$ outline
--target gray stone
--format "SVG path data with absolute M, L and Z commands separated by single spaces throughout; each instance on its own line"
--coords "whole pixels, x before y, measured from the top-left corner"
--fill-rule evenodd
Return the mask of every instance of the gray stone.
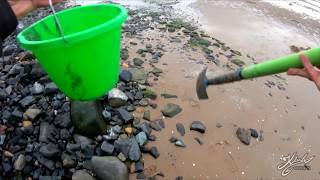
M 133 76 L 132 80 L 138 82 L 144 83 L 147 79 L 148 78 L 148 74 L 145 70 L 141 68 L 142 69 L 136 68 L 130 68 L 129 71 L 131 72 Z
M 93 137 L 97 135 L 101 134 L 106 131 L 107 126 L 102 116 L 102 109 L 100 101 L 71 101 L 71 119 L 76 131 L 80 134 L 90 137 Z
M 147 122 L 144 122 L 140 124 L 137 126 L 138 129 L 146 133 L 147 137 L 148 136 L 151 134 L 152 130 L 150 126 Z
M 70 144 L 68 143 L 66 147 L 67 150 L 70 151 L 79 151 L 81 149 L 81 145 L 79 144 Z
M 32 96 L 27 96 L 25 97 L 19 101 L 19 103 L 21 106 L 21 107 L 25 108 L 30 105 L 36 102 L 36 99 Z
M 161 97 L 166 98 L 164 99 L 177 98 L 177 96 L 173 94 L 165 93 L 161 93 Z
M 168 103 L 161 111 L 164 116 L 169 117 L 173 117 L 178 114 L 182 111 L 182 108 L 178 105 L 172 103 Z
M 60 132 L 60 139 L 65 140 L 69 140 L 71 137 L 70 133 L 67 129 L 63 128 L 65 129 L 61 129 Z
M 54 124 L 58 126 L 59 127 L 64 128 L 68 128 L 72 126 L 71 117 L 70 118 L 70 113 L 63 113 L 65 114 L 60 114 L 56 116 L 54 120 Z
M 5 46 L 3 49 L 3 55 L 5 56 L 9 56 L 15 52 L 16 50 L 17 52 L 18 47 L 14 44 L 10 44 L 12 45 Z
M 12 86 L 10 84 L 5 90 L 8 95 L 10 95 L 12 92 Z
M 251 129 L 249 129 L 251 133 L 252 138 L 253 137 L 254 138 L 258 138 L 259 136 L 259 135 L 256 129 L 249 128 Z
M 36 119 L 41 112 L 41 110 L 39 109 L 33 109 L 31 108 L 27 110 L 23 115 L 24 119 L 33 121 L 34 120 Z
M 243 128 L 238 128 L 236 132 L 236 134 L 238 138 L 243 144 L 248 145 L 250 144 L 251 136 L 251 131 Z
M 135 163 L 135 168 L 134 172 L 136 173 L 140 173 L 144 171 L 144 164 L 140 161 L 136 162 Z
M 92 139 L 88 138 L 88 137 L 77 134 L 73 134 L 75 135 L 73 137 L 75 141 L 78 145 L 79 143 L 81 147 L 81 149 L 86 149 L 84 148 L 92 143 Z
M 105 135 L 102 136 L 107 140 L 113 140 L 117 139 L 119 135 L 121 132 L 121 127 L 118 125 L 111 127 L 107 130 L 107 134 Z
M 144 98 L 139 101 L 139 105 L 145 107 L 149 105 L 149 101 L 146 99 Z
M 94 178 L 88 173 L 84 170 L 77 170 L 72 176 L 72 180 L 95 180 L 95 178 Z
M 110 105 L 110 106 L 114 107 L 118 107 L 126 105 L 128 99 L 127 95 L 120 90 L 116 88 L 113 88 L 113 89 L 109 91 L 108 96 L 108 101 Z
M 56 85 L 52 82 L 48 83 L 45 85 L 44 91 L 44 94 L 47 95 L 53 94 L 58 92 L 58 89 Z
M 191 125 L 190 126 L 190 130 L 192 130 L 197 131 L 201 133 L 205 133 L 206 128 L 203 124 L 202 122 L 198 121 L 193 121 Z
M 117 110 L 117 111 L 119 115 L 119 117 L 123 120 L 125 124 L 129 123 L 130 121 L 134 119 L 134 116 L 126 110 L 124 108 L 120 108 L 118 109 Z
M 15 170 L 20 171 L 24 168 L 26 164 L 26 160 L 24 155 L 22 154 L 21 153 L 15 161 L 14 164 L 14 168 Z
M 160 119 L 155 120 L 158 121 L 159 125 L 163 128 L 165 128 L 165 124 L 163 119 L 162 118 Z
M 160 155 L 160 153 L 159 153 L 157 148 L 153 146 L 152 148 L 151 146 L 150 152 L 149 150 L 150 155 L 154 157 L 155 159 L 159 157 Z
M 105 120 L 110 120 L 111 118 L 111 113 L 105 110 L 103 110 L 102 115 Z
M 43 93 L 44 89 L 44 86 L 41 84 L 37 82 L 36 81 L 31 89 L 31 93 L 35 95 Z
M 41 122 L 40 126 L 39 139 L 40 142 L 49 142 L 48 137 L 49 139 L 49 137 L 54 131 L 54 126 L 49 124 L 48 122 Z
M 177 131 L 179 132 L 181 136 L 184 136 L 185 134 L 185 129 L 183 124 L 179 123 L 177 123 L 176 126 Z
M 101 150 L 107 154 L 108 155 L 112 155 L 112 154 L 114 150 L 114 146 L 111 144 L 105 141 L 104 141 L 101 146 Z
M 144 61 L 139 58 L 134 58 L 133 61 L 134 65 L 137 66 L 142 66 L 144 62 Z
M 150 121 L 151 117 L 151 115 L 150 110 L 146 110 L 148 111 L 145 111 L 143 115 L 143 119 Z
M 203 141 L 201 140 L 197 137 L 193 138 L 201 145 L 203 145 Z
M 139 160 L 141 156 L 141 152 L 138 144 L 135 138 L 130 138 L 130 150 L 128 155 L 130 160 L 134 161 L 138 161 Z
M 61 156 L 62 163 L 64 168 L 68 169 L 76 167 L 77 163 L 76 158 L 75 156 L 72 156 L 66 153 L 63 153 Z
M 40 147 L 39 152 L 44 156 L 48 158 L 55 158 L 59 155 L 60 151 L 57 146 L 51 143 L 50 144 L 44 145 Z
M 6 136 L 5 134 L 1 134 L 0 137 L 0 146 L 3 145 L 5 140 Z
M 150 121 L 150 126 L 153 130 L 157 131 L 161 131 L 162 128 L 161 127 L 158 122 L 159 121 L 152 121 L 151 123 Z
M 143 132 L 138 133 L 135 137 L 137 142 L 138 142 L 139 146 L 141 147 L 146 144 L 147 140 L 147 136 L 145 132 L 141 131 Z
M 103 157 L 93 156 L 91 160 L 94 172 L 96 173 L 99 179 L 106 180 L 128 180 L 129 178 L 129 173 L 126 165 L 120 161 L 120 160 L 115 157 L 111 156 L 107 156 Z
M 121 152 L 120 152 L 117 157 L 119 157 L 117 158 L 123 162 L 127 160 L 126 159 L 125 155 Z
M 175 140 L 175 145 L 179 147 L 186 147 L 185 143 L 181 140 L 179 138 L 176 142 Z
M 217 123 L 216 126 L 218 128 L 219 128 L 223 127 L 221 123 Z
M 126 82 L 126 83 L 131 81 L 132 79 L 132 73 L 130 71 L 126 70 L 121 70 L 119 77 L 121 81 Z

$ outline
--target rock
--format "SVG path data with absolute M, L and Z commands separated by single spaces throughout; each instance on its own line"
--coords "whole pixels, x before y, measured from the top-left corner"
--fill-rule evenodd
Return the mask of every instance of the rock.
M 161 93 L 161 97 L 166 98 L 164 99 L 177 98 L 177 96 L 172 94 L 166 93 Z
M 92 143 L 92 140 L 89 138 L 78 134 L 74 134 L 73 137 L 74 139 L 77 144 L 80 144 L 81 149 L 86 149 L 84 148 Z
M 99 179 L 104 180 L 127 180 L 129 179 L 129 175 L 128 170 L 125 164 L 123 163 L 118 159 L 116 157 L 108 156 L 103 157 L 93 156 L 91 160 L 94 172 L 96 173 Z
M 37 82 L 36 81 L 31 89 L 31 93 L 35 95 L 43 93 L 44 89 L 44 86 L 41 84 Z
M 25 97 L 19 101 L 20 106 L 24 108 L 25 108 L 30 105 L 36 102 L 36 99 L 32 96 L 27 96 Z
M 126 110 L 130 112 L 132 112 L 136 110 L 135 106 L 134 105 L 130 105 L 126 107 Z
M 176 143 L 174 142 L 178 141 L 178 138 L 174 137 L 172 137 L 168 140 L 172 143 Z
M 203 145 L 203 141 L 201 140 L 197 137 L 193 138 L 201 145 Z
M 145 107 L 149 105 L 149 103 L 147 99 L 144 98 L 139 101 L 139 105 Z
M 169 117 L 173 117 L 178 114 L 182 111 L 182 108 L 178 105 L 172 103 L 168 103 L 161 111 L 164 116 Z
M 76 131 L 80 134 L 90 137 L 93 137 L 97 135 L 101 134 L 106 131 L 107 126 L 102 116 L 102 109 L 100 101 L 71 101 L 71 119 Z
M 51 143 L 50 144 L 44 145 L 40 147 L 39 152 L 44 156 L 48 158 L 55 158 L 59 155 L 60 151 L 57 146 Z
M 148 111 L 145 111 L 143 115 L 143 119 L 150 121 L 151 117 L 150 110 L 146 110 Z
M 251 131 L 249 130 L 247 130 L 243 128 L 238 128 L 236 132 L 236 134 L 238 138 L 243 144 L 248 145 L 250 144 L 251 135 Z
M 203 124 L 202 122 L 198 121 L 193 121 L 191 125 L 190 126 L 190 130 L 192 130 L 197 131 L 201 133 L 205 133 L 206 128 Z
M 161 127 L 158 122 L 159 121 L 154 121 L 150 122 L 150 127 L 155 130 L 157 131 L 161 131 L 162 128 Z
M 156 67 L 155 66 L 151 72 L 152 73 L 157 76 L 159 76 L 162 72 L 163 74 L 163 70 L 159 68 Z
M 51 125 L 47 122 L 41 122 L 40 126 L 39 139 L 40 142 L 47 142 L 47 143 L 49 142 L 49 138 L 52 133 L 53 133 L 55 129 L 53 125 Z
M 236 65 L 240 67 L 244 66 L 245 64 L 245 62 L 239 59 L 232 59 L 231 62 Z
M 102 115 L 105 120 L 110 120 L 112 116 L 111 113 L 105 110 L 103 110 Z
M 216 127 L 219 128 L 223 127 L 219 122 L 218 124 L 217 122 Z
M 138 144 L 135 138 L 130 138 L 130 150 L 128 155 L 130 160 L 134 161 L 138 161 L 139 160 L 141 156 L 141 152 Z
M 10 56 L 11 55 L 18 50 L 18 47 L 14 44 L 10 44 L 12 45 L 5 46 L 3 49 L 3 55 L 6 56 Z
M 8 96 L 7 92 L 4 90 L 0 88 L 0 100 L 5 100 Z
M 117 158 L 123 162 L 126 161 L 126 158 L 124 154 L 120 152 L 117 157 L 119 157 Z
M 183 177 L 182 176 L 178 176 L 174 179 L 177 180 L 183 180 Z
M 146 144 L 147 140 L 147 136 L 146 133 L 142 131 L 143 132 L 138 133 L 135 137 L 136 140 L 140 147 L 141 147 Z
M 183 125 L 184 124 L 178 123 L 177 122 L 176 127 L 177 131 L 179 132 L 181 136 L 184 136 L 185 134 L 185 129 Z
M 6 136 L 5 134 L 0 134 L 0 146 L 3 145 L 5 140 Z
M 150 135 L 148 138 L 149 141 L 156 141 L 157 137 L 154 135 Z
M 111 144 L 105 141 L 104 141 L 101 146 L 101 150 L 107 154 L 108 155 L 112 155 L 112 154 L 114 150 L 114 146 Z
M 107 134 L 103 136 L 106 140 L 114 140 L 118 138 L 120 133 L 121 133 L 121 127 L 118 125 L 111 127 L 107 130 Z
M 61 158 L 63 166 L 64 167 L 67 169 L 73 168 L 76 167 L 77 163 L 76 161 L 76 157 L 73 157 L 66 153 L 63 153 L 61 156 Z
M 147 90 L 143 91 L 144 97 L 149 98 L 153 100 L 155 100 L 157 98 L 157 94 L 149 89 L 145 89 Z
M 8 95 L 10 95 L 12 92 L 12 86 L 10 84 L 5 90 Z
M 70 144 L 68 143 L 66 147 L 67 150 L 71 152 L 72 151 L 79 151 L 81 149 L 81 145 L 79 144 Z
M 138 125 L 137 126 L 138 129 L 146 133 L 147 137 L 148 136 L 150 135 L 152 130 L 150 126 L 147 122 L 144 122 Z
M 135 163 L 135 168 L 134 172 L 136 173 L 140 173 L 144 171 L 144 164 L 140 161 L 136 162 Z
M 15 161 L 14 164 L 14 168 L 15 170 L 20 171 L 24 168 L 26 164 L 26 160 L 24 155 L 22 154 L 21 153 Z
M 72 126 L 71 117 L 70 118 L 70 113 L 63 113 L 65 114 L 60 114 L 55 117 L 54 122 L 55 125 L 62 128 L 68 128 Z
M 36 119 L 41 112 L 41 110 L 39 109 L 33 109 L 31 108 L 27 110 L 23 115 L 24 119 L 27 119 L 32 121 Z
M 58 92 L 58 87 L 52 82 L 45 84 L 44 93 L 46 95 L 48 95 L 53 94 Z
M 254 138 L 258 138 L 259 136 L 258 132 L 257 131 L 257 130 L 251 128 L 249 129 L 251 133 L 252 138 L 253 137 Z
M 132 80 L 132 73 L 130 71 L 126 70 L 121 70 L 119 77 L 121 81 L 128 83 L 129 82 Z
M 182 140 L 179 139 L 175 141 L 175 145 L 179 147 L 186 147 L 186 146 Z
M 122 48 L 124 49 L 121 49 L 121 59 L 126 60 L 129 58 L 129 53 L 127 49 L 126 48 Z
M 137 66 L 143 66 L 141 65 L 145 62 L 139 58 L 134 58 L 133 61 L 134 65 Z
M 132 73 L 133 77 L 132 80 L 137 82 L 144 83 L 145 83 L 148 77 L 148 74 L 144 69 L 140 68 L 142 69 L 136 68 L 131 68 L 128 70 Z
M 160 119 L 155 120 L 158 121 L 158 122 L 161 127 L 161 128 L 165 128 L 165 124 L 163 119 L 162 118 Z
M 117 111 L 119 115 L 119 117 L 123 120 L 125 124 L 129 123 L 130 121 L 134 119 L 134 116 L 126 110 L 124 108 L 120 108 L 118 109 L 117 110 Z
M 230 52 L 231 52 L 236 55 L 238 56 L 242 56 L 241 52 L 231 49 Z
M 118 107 L 126 105 L 128 99 L 127 95 L 120 90 L 116 88 L 113 88 L 113 89 L 109 91 L 108 95 L 108 99 L 110 106 L 114 107 Z
M 85 158 L 87 159 L 91 159 L 95 152 L 95 145 L 87 145 L 84 149 L 83 151 L 84 153 Z
M 159 153 L 157 148 L 153 146 L 152 148 L 151 146 L 150 152 L 149 150 L 150 155 L 154 157 L 155 159 L 159 157 L 160 155 L 160 153 Z
M 61 129 L 60 132 L 60 139 L 64 140 L 68 140 L 72 137 L 71 136 L 68 130 L 64 128 L 65 129 Z
M 138 180 L 142 180 L 146 179 L 146 177 L 144 173 L 142 171 L 141 173 L 137 173 L 136 178 Z
M 2 162 L 1 164 L 4 172 L 7 173 L 8 173 L 12 170 L 12 166 L 11 163 L 7 162 Z
M 77 170 L 72 176 L 72 180 L 95 180 L 95 178 L 94 178 L 88 173 L 84 170 Z

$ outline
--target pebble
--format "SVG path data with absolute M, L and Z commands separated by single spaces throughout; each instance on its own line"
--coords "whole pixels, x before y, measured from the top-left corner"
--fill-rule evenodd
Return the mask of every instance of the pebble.
M 251 135 L 251 131 L 243 128 L 238 128 L 236 132 L 236 134 L 238 138 L 243 144 L 248 145 L 250 144 Z
M 84 148 L 92 143 L 92 140 L 89 138 L 78 134 L 74 134 L 73 139 L 74 137 L 75 142 L 78 144 L 80 144 L 81 148 L 82 149 L 86 149 Z
M 44 156 L 48 158 L 55 158 L 59 155 L 60 151 L 57 146 L 51 143 L 50 144 L 44 145 L 40 147 L 39 152 Z
M 124 108 L 120 108 L 118 109 L 117 110 L 117 111 L 119 115 L 119 117 L 123 120 L 125 124 L 130 123 L 128 122 L 134 119 L 134 116 L 129 112 L 125 109 Z
M 169 117 L 173 117 L 180 113 L 182 110 L 182 108 L 178 105 L 172 103 L 168 103 L 161 111 L 164 116 Z
M 185 129 L 183 125 L 184 124 L 178 123 L 177 122 L 176 127 L 177 131 L 179 132 L 181 136 L 184 136 L 185 134 Z
M 126 161 L 126 158 L 124 154 L 120 152 L 117 157 L 119 157 L 117 158 L 123 162 Z
M 97 175 L 98 178 L 102 180 L 125 180 L 129 179 L 129 173 L 127 168 L 126 165 L 117 158 L 112 156 L 107 156 L 103 157 L 93 156 L 91 160 L 91 163 L 94 171 Z
M 160 153 L 159 153 L 157 148 L 153 146 L 152 148 L 151 146 L 150 152 L 149 150 L 150 155 L 154 157 L 155 159 L 159 157 L 160 155 Z
M 129 82 L 132 80 L 132 76 L 133 77 L 131 72 L 127 70 L 121 70 L 119 77 L 121 81 L 128 83 Z
M 21 153 L 15 161 L 14 164 L 14 168 L 15 170 L 20 171 L 25 167 L 26 163 L 25 155 L 22 154 Z
M 54 94 L 58 92 L 58 89 L 56 85 L 52 82 L 45 84 L 44 90 L 44 94 L 47 95 Z
M 135 138 L 139 145 L 141 147 L 147 143 L 147 137 L 146 133 L 142 131 L 143 132 L 138 133 L 135 137 Z
M 35 82 L 33 86 L 30 91 L 31 91 L 31 93 L 35 95 L 40 94 L 44 92 L 44 86 L 41 84 L 37 82 Z
M 175 145 L 179 147 L 186 147 L 185 143 L 183 141 L 179 139 L 178 138 L 175 142 Z
M 140 173 L 144 171 L 144 164 L 140 161 L 136 162 L 135 163 L 135 168 L 134 172 L 136 173 Z
M 216 126 L 218 128 L 219 128 L 223 127 L 221 123 L 217 123 Z
M 249 129 L 251 133 L 252 138 L 253 137 L 254 138 L 258 138 L 259 136 L 258 132 L 257 131 L 257 130 L 251 128 Z
M 203 124 L 202 122 L 198 121 L 193 121 L 190 126 L 190 130 L 192 130 L 197 131 L 201 133 L 205 133 L 206 129 L 206 128 Z
M 40 115 L 41 111 L 42 110 L 38 109 L 29 108 L 23 115 L 24 119 L 30 120 L 32 121 L 34 120 Z
M 111 155 L 112 154 L 114 150 L 114 146 L 111 144 L 105 141 L 104 141 L 101 146 L 101 150 L 107 154 L 107 155 Z
M 25 97 L 19 101 L 19 103 L 21 106 L 21 107 L 25 108 L 30 105 L 36 102 L 36 99 L 32 96 L 27 96 Z
M 143 119 L 150 121 L 151 117 L 151 115 L 150 110 L 146 110 L 148 111 L 145 111 L 143 115 Z
M 197 137 L 193 138 L 200 144 L 198 145 L 203 145 L 203 141 L 201 140 Z
M 133 61 L 134 65 L 137 66 L 142 66 L 144 62 L 144 61 L 139 58 L 134 58 Z
M 127 102 L 128 98 L 127 95 L 120 90 L 116 88 L 113 88 L 113 89 L 109 91 L 108 96 L 109 105 L 113 107 L 117 107 L 124 106 Z

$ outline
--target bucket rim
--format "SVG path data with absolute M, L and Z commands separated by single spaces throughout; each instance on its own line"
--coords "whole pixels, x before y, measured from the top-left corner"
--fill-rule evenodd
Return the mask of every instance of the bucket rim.
M 90 38 L 101 34 L 115 28 L 116 27 L 121 25 L 126 19 L 128 15 L 127 10 L 123 6 L 115 4 L 110 4 L 102 3 L 100 4 L 94 4 L 74 7 L 63 10 L 56 13 L 57 15 L 65 13 L 78 9 L 92 7 L 99 7 L 101 6 L 117 8 L 120 10 L 120 13 L 111 19 L 105 22 L 93 27 L 74 33 L 64 36 L 64 38 L 60 37 L 50 39 L 46 40 L 36 41 L 27 40 L 24 35 L 28 30 L 38 25 L 42 22 L 49 18 L 53 17 L 52 14 L 45 17 L 37 21 L 19 33 L 17 37 L 17 40 L 23 48 L 31 50 L 35 47 L 42 49 L 56 47 L 71 43 L 76 43 Z M 68 42 L 66 44 L 64 39 Z

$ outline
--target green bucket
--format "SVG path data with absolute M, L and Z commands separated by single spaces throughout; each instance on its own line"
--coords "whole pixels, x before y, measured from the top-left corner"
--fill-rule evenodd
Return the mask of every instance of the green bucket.
M 48 16 L 32 25 L 20 33 L 17 37 L 18 41 L 22 47 L 31 51 L 36 57 L 53 82 L 57 85 L 62 92 L 72 99 L 77 100 L 90 100 L 98 98 L 114 87 L 117 82 L 119 73 L 120 47 L 121 26 L 127 18 L 127 10 L 121 6 L 112 4 L 96 4 L 91 5 L 75 7 L 57 13 L 64 35 L 64 40 L 59 34 L 53 15 Z

